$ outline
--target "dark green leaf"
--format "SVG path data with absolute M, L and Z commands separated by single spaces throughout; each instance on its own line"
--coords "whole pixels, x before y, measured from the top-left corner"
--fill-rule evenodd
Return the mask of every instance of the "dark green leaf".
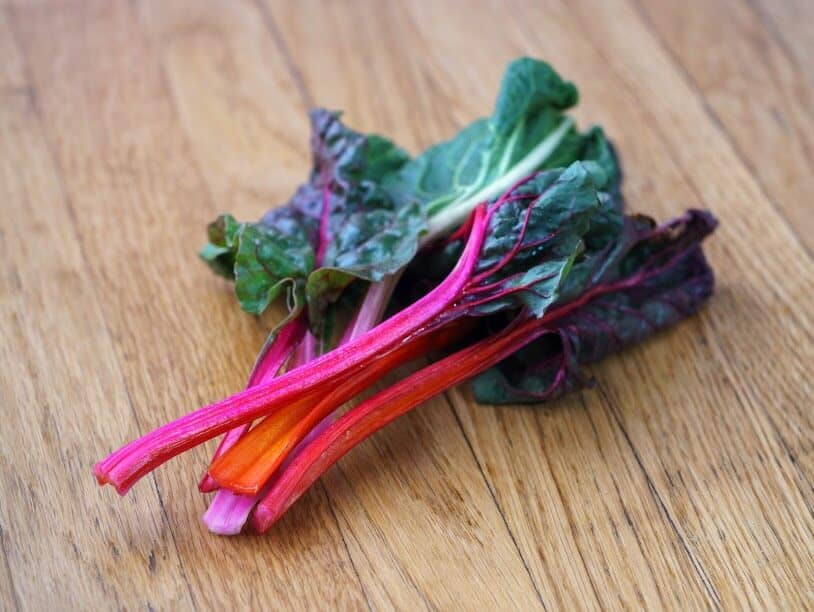
M 475 274 L 486 275 L 477 291 L 471 292 L 470 302 L 477 304 L 489 300 L 473 309 L 473 313 L 486 314 L 508 308 L 525 306 L 538 318 L 556 301 L 574 263 L 584 248 L 583 238 L 591 228 L 592 219 L 600 208 L 600 201 L 594 180 L 598 172 L 601 179 L 602 171 L 590 164 L 576 162 L 564 170 L 542 171 L 506 196 L 507 200 L 493 202 L 488 235 L 482 247 Z
M 281 234 L 272 228 L 259 224 L 245 224 L 240 234 L 239 244 L 235 258 L 235 290 L 242 307 L 248 312 L 254 314 L 261 314 L 278 295 L 285 290 L 290 311 L 304 303 L 304 286 L 303 279 L 313 267 L 314 255 L 310 245 L 299 240 Z
M 691 211 L 685 216 L 658 227 L 647 217 L 628 217 L 618 241 L 603 252 L 597 252 L 583 260 L 592 273 L 580 275 L 579 293 L 603 287 L 617 288 L 600 295 L 557 320 L 546 334 L 474 380 L 473 389 L 478 401 L 489 403 L 538 402 L 556 397 L 590 383 L 580 371 L 579 365 L 598 360 L 627 346 L 641 342 L 656 332 L 669 326 L 694 313 L 713 291 L 714 276 L 700 248 L 700 242 L 715 229 L 716 221 L 708 212 Z M 560 303 L 565 307 L 578 296 L 572 294 Z
M 419 235 L 425 230 L 425 216 L 419 205 L 407 203 L 398 206 L 381 187 L 381 183 L 388 175 L 402 167 L 408 158 L 405 152 L 380 136 L 363 136 L 341 125 L 337 114 L 318 111 L 311 113 L 315 136 L 311 144 L 317 153 L 310 183 L 319 197 L 318 256 L 317 267 L 309 276 L 306 283 L 306 292 L 312 329 L 316 329 L 329 304 L 335 302 L 346 286 L 356 279 L 379 281 L 406 265 L 416 253 Z
M 218 274 L 229 279 L 234 279 L 234 261 L 237 248 L 236 243 L 236 235 L 241 225 L 230 215 L 220 215 L 216 220 L 209 224 L 207 230 L 209 241 L 198 254 Z
M 377 281 L 399 269 L 412 259 L 425 224 L 424 213 L 417 204 L 396 205 L 380 185 L 386 176 L 402 167 L 408 159 L 407 154 L 383 137 L 362 135 L 344 126 L 336 113 L 318 109 L 311 113 L 313 167 L 308 181 L 300 186 L 286 205 L 269 211 L 258 223 L 238 223 L 230 215 L 223 215 L 209 226 L 209 241 L 200 255 L 218 273 L 235 280 L 237 296 L 243 308 L 257 315 L 284 292 L 291 308 L 300 307 L 308 300 L 311 329 L 318 331 L 326 308 L 338 298 L 344 288 L 355 278 Z

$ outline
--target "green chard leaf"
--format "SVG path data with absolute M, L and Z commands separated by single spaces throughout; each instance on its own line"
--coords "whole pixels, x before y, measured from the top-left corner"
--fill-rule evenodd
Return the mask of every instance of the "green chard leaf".
M 417 251 L 419 235 L 425 230 L 426 222 L 422 209 L 416 204 L 398 205 L 380 186 L 386 177 L 401 168 L 409 159 L 405 152 L 381 136 L 364 136 L 345 127 L 339 120 L 338 114 L 316 111 L 312 116 L 315 136 L 312 140 L 312 147 L 316 153 L 310 183 L 319 193 L 319 214 L 317 266 L 307 279 L 306 293 L 312 329 L 320 321 L 329 305 L 335 302 L 346 287 L 356 279 L 376 282 L 396 272 L 410 261 Z
M 244 224 L 235 258 L 235 289 L 243 309 L 253 314 L 261 314 L 285 289 L 290 311 L 298 310 L 304 302 L 304 290 L 302 278 L 313 266 L 314 258 L 313 251 L 308 244 L 280 233 L 273 228 L 260 224 Z
M 342 125 L 338 113 L 317 109 L 311 113 L 312 133 L 311 142 L 313 166 L 308 181 L 300 186 L 286 205 L 271 210 L 257 223 L 240 223 L 224 214 L 209 226 L 209 242 L 199 254 L 218 273 L 235 280 L 236 293 L 243 309 L 258 315 L 285 290 L 289 308 L 298 310 L 307 303 L 312 331 L 319 332 L 327 308 L 337 299 L 345 287 L 356 279 L 378 281 L 397 271 L 412 259 L 417 249 L 419 236 L 426 228 L 424 211 L 415 203 L 397 204 L 381 185 L 390 174 L 399 170 L 409 159 L 406 153 L 381 136 L 360 134 Z
M 231 215 L 225 214 L 220 216 L 208 226 L 207 231 L 209 241 L 199 253 L 201 258 L 208 263 L 214 272 L 230 280 L 234 280 L 234 266 L 237 247 L 237 235 L 240 225 Z
M 563 113 L 578 102 L 578 94 L 574 85 L 562 79 L 547 63 L 529 58 L 520 58 L 507 67 L 492 117 L 475 121 L 450 140 L 431 147 L 384 180 L 384 187 L 396 201 L 418 201 L 430 217 L 427 241 L 448 233 L 462 223 L 475 205 L 498 196 L 524 177 L 540 169 L 564 167 L 577 160 L 596 161 L 605 171 L 602 187 L 616 195 L 621 173 L 613 150 L 600 128 L 593 128 L 582 135 L 575 129 L 573 120 Z
M 624 219 L 624 226 L 618 237 L 603 247 L 583 254 L 571 270 L 567 285 L 561 292 L 558 304 L 566 308 L 565 315 L 554 322 L 546 334 L 473 380 L 473 390 L 477 401 L 487 403 L 511 403 L 538 402 L 554 398 L 593 383 L 580 372 L 580 365 L 596 361 L 627 346 L 635 344 L 693 314 L 713 292 L 714 276 L 701 250 L 700 242 L 713 231 L 717 223 L 714 217 L 706 211 L 691 210 L 683 216 L 660 226 L 645 216 L 629 216 Z M 599 288 L 610 289 L 595 298 L 568 311 L 568 305 L 586 293 Z
M 239 223 L 230 215 L 220 215 L 209 227 L 209 243 L 201 250 L 200 255 L 217 273 L 234 280 L 236 293 L 242 308 L 253 314 L 261 314 L 270 303 L 285 290 L 290 310 L 298 310 L 304 302 L 304 285 L 303 278 L 313 266 L 314 253 L 310 245 L 294 236 L 286 235 L 275 228 L 261 223 Z
M 493 203 L 489 224 L 489 232 L 482 248 L 475 273 L 483 277 L 482 284 L 490 288 L 488 292 L 480 291 L 473 295 L 473 303 L 485 302 L 472 310 L 473 314 L 490 314 L 499 310 L 525 306 L 538 318 L 556 301 L 575 261 L 584 249 L 584 237 L 591 227 L 591 221 L 600 209 L 601 202 L 593 179 L 600 170 L 592 165 L 576 162 L 567 168 L 540 172 L 508 194 L 505 203 L 499 199 Z
M 396 211 L 382 209 L 353 213 L 347 217 L 335 239 L 331 241 L 325 255 L 323 266 L 313 271 L 308 279 L 306 290 L 310 316 L 319 318 L 327 306 L 335 301 L 348 284 L 357 279 L 378 282 L 408 264 L 416 254 L 419 236 L 426 226 L 425 218 L 419 206 L 413 203 Z
M 486 315 L 506 309 L 526 307 L 536 316 L 541 316 L 574 283 L 571 279 L 575 264 L 584 260 L 583 254 L 603 247 L 616 238 L 622 226 L 623 216 L 617 200 L 597 188 L 607 183 L 606 175 L 601 166 L 594 162 L 574 162 L 568 168 L 540 171 L 528 177 L 526 181 L 490 203 L 489 231 L 482 247 L 475 274 L 481 277 L 480 286 L 461 302 L 461 308 L 473 304 L 471 314 Z M 411 285 L 424 290 L 447 276 L 460 257 L 467 232 L 459 232 L 444 244 L 428 248 L 416 257 L 407 272 Z

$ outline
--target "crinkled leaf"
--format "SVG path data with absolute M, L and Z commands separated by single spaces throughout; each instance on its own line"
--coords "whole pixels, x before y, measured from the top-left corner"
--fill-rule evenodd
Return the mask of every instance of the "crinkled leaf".
M 488 234 L 482 247 L 475 274 L 482 276 L 477 285 L 470 288 L 460 307 L 475 304 L 469 314 L 483 315 L 526 305 L 536 316 L 541 316 L 551 304 L 560 299 L 563 291 L 572 284 L 570 278 L 575 264 L 584 260 L 587 254 L 604 247 L 616 239 L 621 229 L 623 216 L 617 200 L 597 190 L 597 185 L 607 184 L 604 169 L 595 162 L 575 162 L 567 168 L 538 172 L 522 184 L 493 201 Z M 430 249 L 417 257 L 407 271 L 412 284 L 421 287 L 437 282 L 448 274 L 460 256 L 466 233 L 457 232 L 462 237 Z
M 454 229 L 477 203 L 496 197 L 525 176 L 543 168 L 564 167 L 577 160 L 595 160 L 604 168 L 607 184 L 617 184 L 620 175 L 613 151 L 600 129 L 595 128 L 584 134 L 578 133 L 564 111 L 576 104 L 579 95 L 573 84 L 562 79 L 547 63 L 529 58 L 523 58 L 510 63 L 505 74 L 492 117 L 475 121 L 450 140 L 433 146 L 385 180 L 384 187 L 397 201 L 414 200 L 421 203 L 431 218 L 430 233 L 440 235 Z
M 507 308 L 526 307 L 539 318 L 556 301 L 574 263 L 584 248 L 584 238 L 591 228 L 592 220 L 600 209 L 601 201 L 595 185 L 595 178 L 603 172 L 594 165 L 576 162 L 567 168 L 540 172 L 528 181 L 492 204 L 488 233 L 481 250 L 475 273 L 484 277 L 476 291 L 470 291 L 473 314 L 489 314 Z
M 356 279 L 377 282 L 409 263 L 416 254 L 418 237 L 425 227 L 424 217 L 417 204 L 402 207 L 398 211 L 376 210 L 352 214 L 346 219 L 341 232 L 331 244 L 325 255 L 325 265 L 311 273 L 306 284 L 306 294 L 312 319 L 317 321 L 327 305 L 333 302 L 349 283 Z
M 315 253 L 319 244 L 319 212 L 315 205 L 320 201 L 321 196 L 313 185 L 306 183 L 299 187 L 286 205 L 269 210 L 257 223 L 262 226 L 274 229 L 283 235 L 310 245 Z
M 217 219 L 208 225 L 207 232 L 209 241 L 199 253 L 200 257 L 218 274 L 229 279 L 234 279 L 234 261 L 237 248 L 236 235 L 241 225 L 230 215 L 220 215 Z
M 694 313 L 713 291 L 714 276 L 700 248 L 700 242 L 715 229 L 716 221 L 708 212 L 690 211 L 687 215 L 658 227 L 650 219 L 640 216 L 626 218 L 624 229 L 617 242 L 604 252 L 604 265 L 592 265 L 593 274 L 583 275 L 579 292 L 625 282 L 625 286 L 597 297 L 555 322 L 550 332 L 473 380 L 473 390 L 478 401 L 489 403 L 538 402 L 556 397 L 590 383 L 580 371 L 580 365 L 598 360 L 625 347 L 636 343 Z
M 308 244 L 281 234 L 272 228 L 259 224 L 244 224 L 235 258 L 235 290 L 242 307 L 249 313 L 260 314 L 285 290 L 288 301 L 289 311 L 304 303 L 304 284 L 302 280 L 313 266 L 313 251 Z
M 397 205 L 381 186 L 385 177 L 401 168 L 408 159 L 407 154 L 383 137 L 355 132 L 342 124 L 337 113 L 319 109 L 311 113 L 313 167 L 308 181 L 300 186 L 286 205 L 270 210 L 258 223 L 237 223 L 230 215 L 223 215 L 210 225 L 209 241 L 200 254 L 216 272 L 235 280 L 237 294 L 243 308 L 252 313 L 260 313 L 285 290 L 291 308 L 308 301 L 311 329 L 318 331 L 326 309 L 354 278 L 376 281 L 395 272 L 411 260 L 417 249 L 418 237 L 425 227 L 424 211 L 416 204 Z
M 412 259 L 418 249 L 418 238 L 425 228 L 425 215 L 419 205 L 407 203 L 399 207 L 381 187 L 381 183 L 388 175 L 402 167 L 408 158 L 405 152 L 380 136 L 364 136 L 345 127 L 334 112 L 317 111 L 312 114 L 315 138 L 312 143 L 316 156 L 310 183 L 319 195 L 319 241 L 317 267 L 309 276 L 305 285 L 312 327 L 318 324 L 326 309 L 354 279 L 380 281 L 387 275 L 395 273 Z
M 310 245 L 295 235 L 285 235 L 272 226 L 261 223 L 239 223 L 230 215 L 220 215 L 208 228 L 209 243 L 201 250 L 200 255 L 216 272 L 235 281 L 235 292 L 243 309 L 253 314 L 260 314 L 277 297 L 285 291 L 289 309 L 297 312 L 304 303 L 304 278 L 313 266 L 314 254 Z
M 392 211 L 397 207 L 381 189 L 380 184 L 384 177 L 402 167 L 409 158 L 404 151 L 385 138 L 377 135 L 363 135 L 341 124 L 340 114 L 322 109 L 316 109 L 310 113 L 312 128 L 311 142 L 312 154 L 312 168 L 308 181 L 301 185 L 286 205 L 270 210 L 259 222 L 275 227 L 286 235 L 297 236 L 309 242 L 315 250 L 331 251 L 332 243 L 341 234 L 342 224 L 350 215 L 382 209 Z

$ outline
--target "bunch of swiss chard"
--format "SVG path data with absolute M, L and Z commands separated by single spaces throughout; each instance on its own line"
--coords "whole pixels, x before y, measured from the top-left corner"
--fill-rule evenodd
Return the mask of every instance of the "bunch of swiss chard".
M 713 290 L 713 275 L 699 246 L 717 225 L 711 213 L 694 209 L 660 226 L 646 216 L 626 214 L 620 190 L 621 172 L 616 154 L 599 127 L 581 133 L 566 112 L 577 103 L 577 89 L 542 62 L 525 57 L 508 65 L 492 115 L 472 123 L 450 140 L 433 146 L 414 158 L 382 136 L 360 134 L 343 125 L 337 112 L 312 111 L 312 171 L 288 202 L 267 212 L 258 222 L 240 222 L 225 214 L 209 225 L 209 241 L 200 254 L 215 271 L 233 280 L 238 303 L 249 313 L 261 314 L 275 301 L 284 300 L 288 313 L 263 346 L 244 391 L 191 413 L 128 444 L 96 465 L 96 478 L 124 493 L 140 478 L 176 454 L 224 434 L 198 488 L 217 492 L 203 520 L 215 533 L 238 533 L 249 520 L 257 531 L 267 530 L 330 465 L 372 433 L 431 397 L 469 378 L 477 400 L 492 403 L 542 402 L 590 384 L 580 367 L 637 342 L 695 312 Z M 342 413 L 342 407 L 397 367 L 420 358 L 425 365 Z

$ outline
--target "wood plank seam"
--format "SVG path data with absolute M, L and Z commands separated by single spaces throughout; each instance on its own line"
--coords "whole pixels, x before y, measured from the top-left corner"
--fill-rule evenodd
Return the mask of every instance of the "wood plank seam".
M 154 473 L 150 473 L 150 479 L 156 492 L 157 499 L 159 503 L 162 519 L 167 526 L 173 546 L 178 556 L 180 573 L 187 588 L 194 611 L 198 609 L 196 600 L 177 542 L 175 532 L 164 503 L 162 493 Z M 118 368 L 121 374 L 122 383 L 127 399 L 128 406 L 133 417 L 139 432 L 143 432 L 143 427 L 140 421 L 132 396 L 129 385 L 123 373 L 123 368 Z M 81 256 L 83 261 L 83 265 L 88 266 L 83 244 L 76 228 L 77 223 L 72 205 L 68 205 L 68 213 L 72 224 L 76 232 Z M 115 345 L 109 323 L 103 310 L 102 314 L 105 325 L 105 332 L 114 347 Z M 57 165 L 58 180 L 62 189 L 62 169 Z M 119 364 L 120 354 L 116 350 L 117 364 Z M 70 202 L 70 198 L 65 194 L 66 202 Z M 53 153 L 48 142 L 49 152 Z M 94 295 L 96 292 L 96 287 L 94 283 Z
M 325 498 L 328 509 L 337 527 L 345 551 L 357 580 L 368 610 L 372 612 L 372 607 L 369 596 L 364 586 L 361 576 L 346 539 L 343 528 L 342 528 L 327 490 L 323 482 L 319 480 L 319 486 Z
M 620 419 L 616 418 L 616 407 L 597 385 L 596 392 L 602 399 L 624 439 L 626 444 L 645 480 L 646 485 L 651 496 L 659 509 L 659 513 L 666 518 L 668 523 L 688 557 L 693 568 L 707 591 L 707 596 L 712 599 L 712 604 L 716 603 L 716 598 L 712 596 L 704 581 L 704 574 L 694 562 L 693 557 L 687 548 L 686 543 L 681 533 L 677 530 L 675 522 L 656 493 L 652 479 L 643 464 L 636 449 L 633 444 L 627 431 Z M 583 393 L 580 397 L 580 402 L 585 412 L 596 439 L 600 439 L 599 432 Z M 631 518 L 626 507 L 623 506 L 624 516 L 630 527 L 639 548 L 644 551 L 638 530 L 634 526 Z M 622 494 L 617 481 L 613 480 L 613 485 L 618 498 L 622 500 Z M 653 577 L 653 567 L 648 564 L 647 569 Z M 661 589 L 656 581 L 656 588 L 661 596 Z M 601 446 L 599 444 L 600 455 L 605 456 Z M 718 596 L 713 587 L 713 594 Z M 646 602 L 641 602 L 643 606 Z
M 652 477 L 646 468 L 639 452 L 632 440 L 626 428 L 616 405 L 604 391 L 601 387 L 597 387 L 596 392 L 602 396 L 605 403 L 608 407 L 610 413 L 620 430 L 640 469 L 654 500 L 673 530 L 703 585 L 716 608 L 722 610 L 722 601 L 706 570 L 689 545 L 682 531 L 671 514 L 658 490 Z
M 804 480 L 809 481 L 802 473 L 800 467 L 788 451 L 788 445 L 782 440 L 776 427 L 771 417 L 767 412 L 765 406 L 761 404 L 757 409 L 765 415 L 772 432 L 779 441 L 782 449 L 786 452 L 786 458 L 791 464 L 791 470 L 801 476 Z M 700 196 L 698 201 L 702 201 L 698 188 L 690 178 L 685 170 L 667 147 L 668 154 L 674 159 L 676 167 L 691 190 Z M 710 343 L 716 350 L 718 359 L 726 371 L 727 377 L 731 378 L 732 374 L 729 362 L 723 355 L 723 350 L 713 336 Z M 795 483 L 800 494 L 804 504 L 810 510 L 810 497 L 806 495 L 799 483 Z M 648 111 L 646 115 L 651 124 L 656 131 L 663 134 L 657 122 Z M 736 394 L 737 400 L 744 410 L 748 411 L 749 407 L 740 396 L 740 394 Z M 769 525 L 770 529 L 775 532 L 774 525 Z M 787 224 L 781 223 L 781 227 L 785 226 L 788 230 Z M 775 536 L 778 541 L 782 542 L 781 538 Z M 703 105 L 703 97 L 699 102 Z M 772 207 L 773 213 L 777 211 Z M 806 329 L 804 324 L 801 329 Z M 724 142 L 728 141 L 724 136 Z M 781 216 L 781 221 L 785 220 Z
M 796 460 L 790 449 L 791 448 L 783 436 L 773 417 L 762 403 L 758 409 L 763 413 L 772 432 L 784 452 L 793 472 L 807 485 L 809 489 L 814 490 L 814 484 L 811 479 L 811 476 L 805 473 L 800 465 Z M 716 351 L 723 370 L 728 380 L 734 385 L 734 378 L 728 361 L 725 357 L 723 348 L 718 343 L 713 340 L 710 344 Z M 814 517 L 814 506 L 811 505 L 811 498 L 798 482 L 794 482 L 797 488 L 802 500 L 812 517 Z M 736 393 L 735 396 L 739 404 L 744 411 L 749 411 L 749 404 L 742 398 L 740 393 Z
M 321 490 L 331 515 L 342 540 L 343 545 L 360 589 L 365 599 L 368 609 L 372 609 L 368 594 L 365 589 L 361 576 L 351 554 L 342 528 L 339 522 L 331 499 L 326 488 L 321 485 Z M 169 78 L 164 61 L 160 61 L 160 71 L 162 82 L 162 86 L 166 93 L 174 114 L 180 120 L 180 111 L 170 85 Z M 209 183 L 203 179 L 203 172 L 198 159 L 196 155 L 189 155 L 190 162 L 194 170 L 194 174 L 201 184 L 210 202 L 214 203 L 215 199 Z M 307 92 L 302 83 L 301 76 L 297 75 L 293 77 L 305 102 L 309 99 Z M 183 140 L 188 149 L 192 148 L 188 134 L 182 129 Z M 153 34 L 148 34 L 149 43 L 152 47 L 156 45 Z M 159 500 L 162 511 L 166 517 L 166 511 L 159 491 Z M 281 51 L 283 55 L 287 55 L 287 50 Z M 276 45 L 277 41 L 272 34 L 273 39 Z M 268 31 L 268 24 L 265 30 Z M 157 57 L 161 55 L 156 53 Z
M 650 32 L 677 72 L 698 99 L 704 111 L 735 155 L 748 170 L 754 179 L 761 195 L 769 204 L 783 225 L 794 238 L 797 246 L 814 262 L 814 255 L 800 237 L 776 203 L 769 195 L 760 179 L 715 112 L 707 103 L 692 76 L 679 59 L 668 46 L 641 5 L 641 0 L 628 0 L 633 10 L 642 22 L 643 26 Z M 795 458 L 788 443 L 785 439 L 771 414 L 763 404 L 760 408 L 780 445 L 785 452 L 793 471 L 805 482 L 809 489 L 814 490 L 814 475 L 806 474 Z M 810 497 L 796 483 L 802 498 L 813 518 L 814 508 L 810 502 Z M 692 180 L 676 162 L 678 168 L 687 183 L 701 201 L 700 195 Z M 661 132 L 660 128 L 647 112 L 654 130 Z M 728 361 L 722 356 L 720 360 L 726 370 Z M 805 324 L 801 321 L 797 321 L 801 328 L 805 330 Z M 714 345 L 721 351 L 721 347 L 713 340 Z M 737 395 L 742 407 L 747 408 Z
M 691 551 L 685 538 L 679 529 L 678 525 L 668 510 L 667 506 L 652 477 L 644 466 L 640 453 L 624 426 L 620 415 L 605 393 L 600 389 L 596 390 L 605 398 L 605 402 L 628 444 L 656 502 L 674 531 L 698 576 L 717 608 L 721 608 L 721 600 L 709 577 L 708 571 L 704 567 L 700 560 Z M 665 148 L 685 182 L 696 195 L 700 203 L 703 201 L 694 183 L 674 156 L 668 147 Z M 644 113 L 654 130 L 663 137 L 663 133 L 658 123 L 654 120 L 650 111 L 645 109 Z M 593 39 L 589 37 L 590 44 L 600 56 L 602 51 Z M 617 73 L 617 78 L 629 89 L 626 81 L 611 65 L 610 70 Z M 577 21 L 581 21 L 581 16 L 575 11 L 574 15 Z M 799 238 L 793 234 L 798 244 L 800 244 Z M 785 219 L 781 217 L 783 224 L 787 226 Z M 697 95 L 697 91 L 693 86 L 692 91 Z M 566 7 L 570 10 L 567 2 Z M 658 39 L 660 45 L 662 40 Z
M 578 536 L 574 518 L 570 504 L 566 503 L 566 496 L 564 495 L 558 479 L 554 474 L 556 473 L 547 452 L 543 449 L 542 453 L 548 470 L 552 475 L 552 479 L 557 497 L 566 515 L 573 540 L 578 542 Z M 597 601 L 602 603 L 602 599 L 586 560 L 581 546 L 575 546 L 577 553 L 586 571 L 586 575 Z M 544 439 L 545 433 L 539 419 L 535 418 L 533 422 L 539 433 L 540 439 Z
M 63 169 L 54 151 L 50 140 L 44 127 L 44 123 L 40 108 L 35 104 L 33 108 L 37 121 L 40 126 L 56 177 L 71 224 L 71 230 L 74 235 L 84 267 L 94 276 L 92 267 L 90 267 L 84 244 L 78 231 L 76 213 L 63 181 Z M 150 480 L 154 488 L 160 507 L 163 521 L 168 530 L 173 547 L 179 560 L 179 569 L 190 597 L 194 610 L 198 609 L 196 603 L 194 592 L 189 581 L 178 546 L 174 528 L 170 521 L 162 496 L 160 488 L 154 474 L 150 474 Z M 121 378 L 121 383 L 126 395 L 129 409 L 139 432 L 143 432 L 143 426 L 140 421 L 128 383 L 119 362 L 120 356 L 117 350 L 117 370 Z M 104 309 L 100 309 L 104 322 L 104 331 L 111 344 L 115 349 L 116 344 L 108 321 L 105 315 Z M 99 302 L 96 284 L 93 282 L 93 289 L 94 301 Z
M 792 225 L 775 200 L 767 191 L 764 183 L 750 162 L 724 125 L 719 116 L 706 100 L 698 85 L 696 80 L 666 42 L 641 4 L 641 0 L 628 0 L 631 7 L 646 29 L 650 32 L 654 39 L 688 87 L 699 100 L 704 111 L 727 144 L 732 150 L 735 156 L 747 169 L 754 179 L 762 197 L 769 203 L 783 224 L 794 238 L 796 243 L 810 260 L 814 261 L 814 253 L 802 239 L 798 232 Z M 796 66 L 796 62 L 791 62 Z
M 416 582 L 409 572 L 404 569 L 403 565 L 399 563 L 397 554 L 392 549 L 385 535 L 378 528 L 368 509 L 364 504 L 360 504 L 361 509 L 366 518 L 367 522 L 376 532 L 377 539 L 381 542 L 396 562 L 399 575 L 404 579 L 423 602 L 425 609 L 430 610 L 433 608 L 426 596 L 425 592 Z M 343 480 L 350 484 L 350 490 L 355 493 L 351 479 L 347 475 L 338 461 L 333 467 L 334 467 Z M 361 553 L 364 554 L 364 549 Z
M 268 6 L 261 0 L 253 0 L 254 4 L 261 15 L 265 29 L 280 52 L 284 63 L 298 90 L 299 94 L 306 109 L 308 111 L 316 106 L 310 91 L 307 87 L 303 78 L 302 73 L 292 55 L 284 39 Z
M 669 49 L 665 47 L 662 39 L 649 27 L 643 23 L 645 30 L 650 33 L 657 45 L 664 51 L 668 61 L 676 67 L 678 75 L 693 93 L 702 107 L 706 110 L 706 106 L 703 95 L 696 88 L 694 83 L 682 66 L 673 56 Z M 687 185 L 702 203 L 703 199 L 697 186 L 668 146 L 665 149 Z M 772 201 L 766 197 L 761 185 L 755 181 L 757 187 L 770 204 L 771 208 L 781 225 L 795 238 L 794 242 L 805 253 L 806 251 L 798 237 L 789 226 L 784 216 L 780 214 Z M 719 351 L 719 361 L 730 378 L 729 361 L 723 355 L 723 349 L 713 336 L 710 343 Z M 662 129 L 651 113 L 645 108 L 644 112 L 652 128 L 667 142 Z M 727 132 L 720 133 L 723 140 L 732 150 L 734 155 L 740 160 L 736 150 L 732 147 Z M 773 431 L 777 430 L 770 416 L 762 404 L 759 408 L 766 417 Z M 795 471 L 799 469 L 791 454 L 786 456 Z M 626 80 L 615 70 L 611 68 L 617 74 L 617 78 L 629 87 Z M 713 125 L 717 131 L 721 131 L 720 123 L 713 120 Z M 807 325 L 802 321 L 796 320 L 801 329 L 805 329 Z M 806 506 L 810 508 L 807 496 L 801 495 Z M 736 396 L 742 407 L 747 409 L 739 395 Z M 600 51 L 591 38 L 591 43 L 598 52 Z M 637 8 L 631 4 L 634 13 L 638 13 Z M 783 443 L 783 448 L 788 449 L 787 445 Z M 625 0 L 630 3 L 637 0 Z M 808 482 L 808 478 L 804 475 L 804 479 Z M 574 16 L 579 20 L 579 14 Z
M 732 149 L 736 158 L 742 163 L 753 177 L 761 195 L 770 205 L 779 217 L 781 222 L 793 237 L 796 243 L 810 260 L 814 262 L 814 253 L 802 238 L 789 219 L 778 205 L 776 201 L 768 192 L 763 181 L 750 161 L 728 131 L 718 115 L 706 100 L 702 100 L 701 105 L 714 126 L 718 129 L 722 137 Z M 678 70 L 685 74 L 688 84 L 699 97 L 703 97 L 695 82 L 690 75 L 659 37 L 659 42 L 674 62 L 678 63 Z
M 785 452 L 794 472 L 812 488 L 814 487 L 810 479 L 795 460 L 788 445 L 770 414 L 762 404 L 759 409 L 763 412 L 773 433 Z M 729 361 L 723 356 L 723 349 L 713 336 L 710 340 L 710 345 L 715 347 L 718 359 L 726 374 L 728 380 L 733 381 L 731 371 L 729 367 Z M 673 158 L 674 163 L 678 171 L 689 188 L 695 195 L 699 202 L 704 201 L 696 185 L 677 160 Z M 663 136 L 662 130 L 649 112 L 644 112 L 651 126 L 655 131 Z M 814 517 L 814 510 L 809 502 L 809 498 L 801 488 L 797 485 L 804 503 Z M 749 407 L 741 398 L 739 393 L 735 395 L 742 409 L 748 411 Z M 798 322 L 802 328 L 806 327 L 802 322 Z M 659 497 L 659 502 L 663 504 L 663 500 Z M 797 244 L 804 246 L 798 240 Z
M 77 227 L 75 212 L 63 182 L 62 171 L 46 134 L 41 111 L 37 105 L 35 96 L 29 96 L 28 101 L 34 114 L 45 148 L 54 171 L 54 175 L 71 225 L 71 230 L 84 267 L 91 271 Z M 164 524 L 170 532 L 173 547 L 178 551 L 174 533 L 170 526 L 168 517 L 163 505 L 159 488 L 155 477 L 151 475 L 151 479 L 161 506 Z M 121 382 L 126 394 L 131 412 L 137 427 L 141 428 L 124 375 L 117 361 L 117 369 L 121 378 Z M 104 334 L 111 346 L 115 346 L 110 328 L 107 320 L 104 318 Z M 185 570 L 181 566 L 181 572 L 184 578 L 190 598 L 194 602 L 191 586 L 187 580 Z M 92 300 L 99 303 L 98 295 L 94 284 Z M 3 546 L 10 573 L 11 569 L 5 548 L 5 540 Z M 99 574 L 96 579 L 104 586 L 104 578 Z M 118 595 L 114 590 L 113 595 L 118 604 Z
M 783 56 L 799 75 L 805 75 L 806 73 L 795 54 L 792 51 L 786 38 L 782 33 L 776 22 L 759 4 L 756 0 L 745 0 L 745 3 L 755 17 L 757 21 L 763 25 L 771 37 L 777 45 Z M 806 112 L 810 119 L 814 120 L 814 107 L 804 107 L 804 111 Z M 812 153 L 808 149 L 807 151 L 809 158 Z
M 95 278 L 94 269 L 89 263 L 86 247 L 79 231 L 77 215 L 64 181 L 64 170 L 45 125 L 43 112 L 38 103 L 35 88 L 31 84 L 29 90 L 33 113 L 40 128 L 46 150 L 55 174 L 62 201 L 71 223 L 71 232 L 77 245 L 83 267 Z M 169 519 L 155 475 L 151 474 L 150 479 L 155 490 L 161 509 L 163 522 L 169 532 L 173 547 L 178 558 L 181 574 L 194 609 L 197 610 L 196 600 L 178 547 L 174 529 Z M 20 44 L 17 20 L 14 8 L 10 6 L 8 14 L 11 30 L 16 46 L 21 52 L 23 72 L 26 82 L 34 84 L 25 48 Z M 127 398 L 130 411 L 139 432 L 143 431 L 121 363 L 121 355 L 116 351 L 117 359 L 116 366 Z M 104 323 L 104 333 L 115 351 L 116 344 L 104 309 L 100 308 Z M 93 282 L 92 299 L 99 304 L 98 286 Z
M 524 556 L 518 542 L 516 534 L 512 531 L 504 510 L 499 501 L 492 482 L 489 479 L 481 462 L 478 457 L 462 423 L 448 392 L 444 392 L 444 397 L 451 412 L 463 436 L 472 457 L 480 472 L 486 487 L 497 509 L 503 523 L 527 573 L 533 587 L 544 610 L 548 609 L 539 586 L 532 573 L 527 560 Z

